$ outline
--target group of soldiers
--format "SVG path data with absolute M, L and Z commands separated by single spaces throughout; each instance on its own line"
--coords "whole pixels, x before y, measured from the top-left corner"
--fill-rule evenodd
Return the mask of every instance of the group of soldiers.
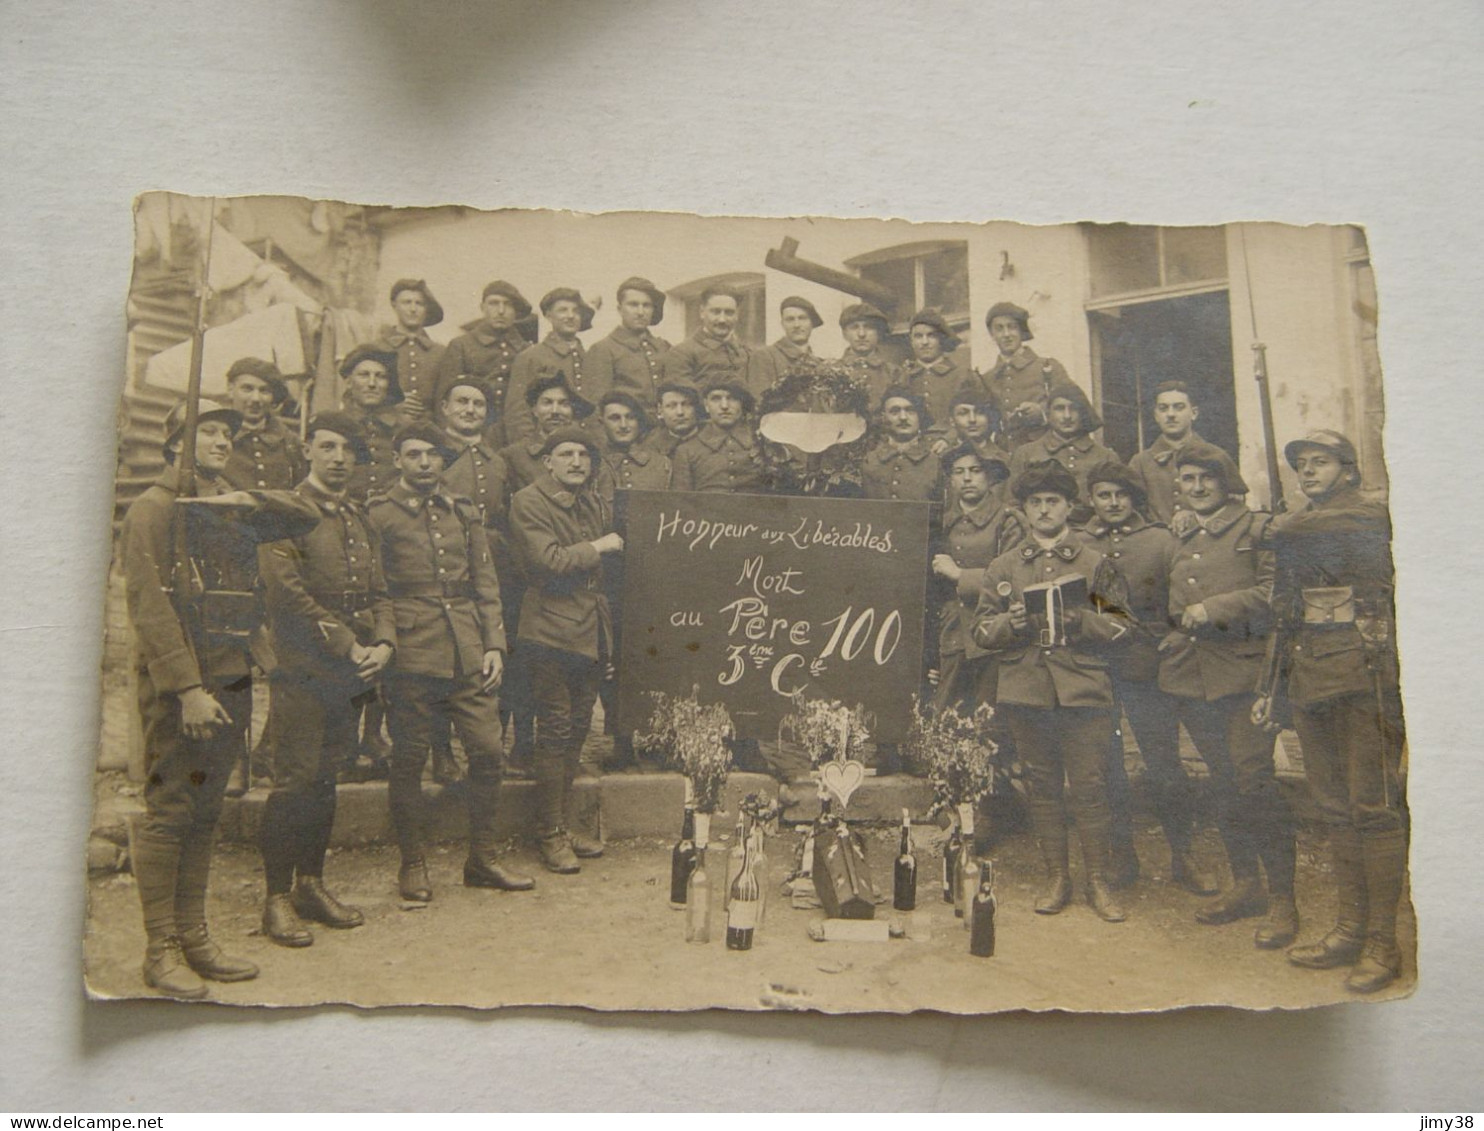
M 148 774 L 134 860 L 147 938 L 145 983 L 171 997 L 204 997 L 207 982 L 252 979 L 258 970 L 213 942 L 204 918 L 211 839 L 228 777 L 246 742 L 254 672 L 268 672 L 272 785 L 259 831 L 266 883 L 263 933 L 283 947 L 311 946 L 311 924 L 350 929 L 364 920 L 323 884 L 338 774 L 387 726 L 389 808 L 401 855 L 397 886 L 404 901 L 430 902 L 422 779 L 429 760 L 451 762 L 450 732 L 464 749 L 469 835 L 464 884 L 514 892 L 535 884 L 497 859 L 499 792 L 508 767 L 536 777 L 540 860 L 552 873 L 572 874 L 604 848 L 572 824 L 572 786 L 599 695 L 611 726 L 624 545 L 615 511 L 632 488 L 757 494 L 770 487 L 757 406 L 780 383 L 819 364 L 810 342 L 823 319 L 805 298 L 783 300 L 780 341 L 756 351 L 738 341 L 739 294 L 717 286 L 700 295 L 700 331 L 673 347 L 651 329 L 664 318 L 665 293 L 637 276 L 616 289 L 620 326 L 589 348 L 580 339 L 595 311 L 576 289 L 556 288 L 538 304 L 551 333 L 531 343 L 532 306 L 504 280 L 484 288 L 481 321 L 443 347 L 426 334 L 444 315 L 424 280 L 400 279 L 390 291 L 397 328 L 345 356 L 343 407 L 287 425 L 288 384 L 270 363 L 248 357 L 231 366 L 225 403 L 171 412 L 163 445 L 168 469 L 125 516 L 121 552 L 137 643 Z M 1287 949 L 1298 936 L 1293 818 L 1274 778 L 1274 730 L 1292 714 L 1313 793 L 1328 824 L 1341 908 L 1333 931 L 1287 956 L 1303 967 L 1351 966 L 1350 988 L 1373 992 L 1400 974 L 1395 925 L 1406 856 L 1387 509 L 1361 495 L 1354 448 L 1342 435 L 1320 430 L 1286 448 L 1309 505 L 1278 519 L 1249 509 L 1234 461 L 1195 432 L 1199 407 L 1183 384 L 1161 386 L 1154 406 L 1160 437 L 1126 464 L 1092 438 L 1102 422 L 1062 365 L 1033 353 L 1028 312 L 1000 302 L 985 317 L 1000 358 L 983 374 L 961 361 L 956 333 L 935 309 L 913 316 L 905 361 L 887 353 L 888 321 L 863 302 L 842 312 L 843 366 L 868 392 L 874 417 L 856 494 L 934 505 L 931 681 L 936 709 L 992 703 L 1028 774 L 1030 819 L 1049 874 L 1035 910 L 1054 915 L 1071 901 L 1068 810 L 1081 845 L 1088 903 L 1105 921 L 1125 918 L 1115 891 L 1137 879 L 1119 720 L 1128 716 L 1171 855 L 1172 882 L 1211 899 L 1195 915 L 1204 924 L 1257 919 L 1256 946 Z M 1182 722 L 1209 768 L 1232 884 L 1219 890 L 1193 853 L 1194 797 L 1178 752 Z M 614 734 L 614 763 L 633 760 L 632 743 Z

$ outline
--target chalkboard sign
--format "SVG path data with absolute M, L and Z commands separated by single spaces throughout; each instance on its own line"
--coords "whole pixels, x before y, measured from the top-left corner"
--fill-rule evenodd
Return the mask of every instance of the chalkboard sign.
M 862 705 L 875 715 L 875 736 L 886 741 L 903 739 L 921 674 L 930 506 L 924 503 L 708 493 L 633 491 L 626 498 L 622 651 L 620 659 L 620 718 L 624 729 L 644 727 L 654 706 L 648 691 L 685 695 L 699 684 L 701 702 L 725 702 L 742 737 L 775 738 L 780 718 L 791 710 L 793 692 Z

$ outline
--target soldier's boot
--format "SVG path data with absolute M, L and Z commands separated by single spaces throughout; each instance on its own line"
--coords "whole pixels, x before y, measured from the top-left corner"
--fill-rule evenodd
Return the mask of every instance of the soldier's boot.
M 1034 908 L 1038 914 L 1056 915 L 1066 908 L 1072 897 L 1072 884 L 1070 875 L 1068 837 L 1061 805 L 1053 802 L 1033 801 L 1031 805 L 1033 827 L 1046 870 L 1045 885 L 1038 896 Z
M 334 929 L 349 929 L 361 926 L 365 921 L 363 913 L 356 908 L 343 904 L 325 888 L 321 877 L 317 875 L 305 875 L 301 873 L 296 878 L 291 898 L 293 908 L 301 918 L 317 922 Z
M 182 842 L 175 837 L 142 826 L 136 831 L 133 841 L 132 866 L 140 899 L 147 941 L 142 973 L 145 984 L 167 996 L 189 1000 L 200 999 L 206 995 L 207 987 L 198 974 L 185 963 L 177 931 L 175 905 Z
M 1087 901 L 1098 917 L 1107 922 L 1123 922 L 1127 914 L 1114 895 L 1109 873 L 1109 865 L 1113 855 L 1109 819 L 1103 815 L 1084 811 L 1079 813 L 1078 829 L 1083 851 L 1086 877 L 1086 893 Z
M 537 847 L 544 866 L 550 871 L 559 874 L 575 874 L 581 869 L 569 839 L 566 824 L 569 807 L 568 797 L 571 778 L 568 771 L 566 746 L 544 737 L 536 751 L 535 769 L 538 785 L 538 819 L 540 831 Z
M 1243 919 L 1263 916 L 1267 910 L 1266 894 L 1261 879 L 1251 807 L 1233 791 L 1224 798 L 1218 813 L 1219 831 L 1227 852 L 1232 878 L 1232 887 L 1196 911 L 1195 920 L 1203 925 L 1223 925 Z
M 1141 869 L 1135 846 L 1133 827 L 1133 798 L 1125 762 L 1123 728 L 1121 724 L 1114 729 L 1105 760 L 1105 788 L 1109 817 L 1109 835 L 1110 859 L 1105 874 L 1109 886 L 1116 889 L 1130 887 L 1138 881 Z
M 558 827 L 543 830 L 539 837 L 537 847 L 544 866 L 553 873 L 567 875 L 580 873 L 581 867 L 565 830 Z
M 580 859 L 592 859 L 601 857 L 605 852 L 601 840 L 587 837 L 577 830 L 573 814 L 574 784 L 580 757 L 580 740 L 575 740 L 568 749 L 564 765 L 563 811 L 560 824 L 567 832 L 569 843 L 575 856 Z
M 206 904 L 212 849 L 212 829 L 192 829 L 182 843 L 177 875 L 175 902 L 175 917 L 184 959 L 191 969 L 204 978 L 215 981 L 232 982 L 251 980 L 259 974 L 258 967 L 248 960 L 228 955 L 209 935 L 206 919 Z
M 526 891 L 535 887 L 534 879 L 504 867 L 498 862 L 497 815 L 501 782 L 497 765 L 492 761 L 471 758 L 467 788 L 470 843 L 463 874 L 465 886 L 508 891 Z
M 1215 876 L 1202 867 L 1194 850 L 1194 818 L 1188 785 L 1183 781 L 1176 783 L 1157 783 L 1151 786 L 1151 801 L 1171 852 L 1171 883 L 1193 894 L 1206 896 L 1215 894 L 1220 888 Z
M 1290 809 L 1274 783 L 1266 792 L 1253 799 L 1256 826 L 1260 832 L 1258 846 L 1263 868 L 1266 874 L 1269 903 L 1267 914 L 1254 933 L 1254 945 L 1260 949 L 1281 949 L 1291 944 L 1298 934 L 1299 920 L 1295 899 L 1296 849 L 1293 820 Z
M 1287 952 L 1289 963 L 1305 968 L 1324 970 L 1353 964 L 1359 959 L 1365 939 L 1368 919 L 1368 903 L 1360 837 L 1353 827 L 1336 827 L 1331 830 L 1330 844 L 1331 864 L 1337 886 L 1337 916 L 1333 928 L 1318 942 L 1292 947 Z
M 1396 936 L 1396 919 L 1405 878 L 1407 848 L 1404 830 L 1397 829 L 1362 835 L 1361 844 L 1368 901 L 1367 936 L 1359 959 L 1346 980 L 1346 989 L 1363 994 L 1374 993 L 1388 986 L 1400 976 L 1402 959 Z
M 410 902 L 426 903 L 433 899 L 433 892 L 426 866 L 423 830 L 423 807 L 422 788 L 418 773 L 394 761 L 390 769 L 388 788 L 389 811 L 400 854 L 398 889 L 401 899 Z

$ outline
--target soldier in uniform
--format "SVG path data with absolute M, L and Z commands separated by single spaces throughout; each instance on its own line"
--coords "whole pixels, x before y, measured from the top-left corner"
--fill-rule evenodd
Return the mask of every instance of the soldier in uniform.
M 705 418 L 705 413 L 698 390 L 688 385 L 664 382 L 657 387 L 658 400 L 656 405 L 658 422 L 645 436 L 642 442 L 645 447 L 671 459 L 679 445 L 697 432 Z
M 1060 361 L 1050 358 L 1041 358 L 1025 343 L 1032 340 L 1028 311 L 1014 303 L 998 302 L 986 312 L 986 325 L 1000 353 L 995 364 L 984 376 L 984 381 L 995 398 L 1004 433 L 1004 442 L 1011 450 L 1044 435 L 1049 425 L 1046 411 L 1051 387 L 1071 381 Z
M 1180 718 L 1212 774 L 1218 822 L 1233 877 L 1233 887 L 1196 913 L 1197 922 L 1216 925 L 1264 916 L 1253 935 L 1256 947 L 1275 950 L 1291 943 L 1298 929 L 1294 895 L 1295 846 L 1292 816 L 1274 775 L 1274 737 L 1251 720 L 1254 694 L 1272 621 L 1273 554 L 1262 548 L 1269 517 L 1250 511 L 1241 500 L 1248 490 L 1230 456 L 1212 444 L 1189 443 L 1177 459 L 1180 492 L 1190 510 L 1177 513 L 1167 551 L 1166 574 L 1169 579 L 1169 620 L 1175 627 L 1160 644 L 1159 688 L 1177 698 Z M 1268 880 L 1265 894 L 1259 866 Z
M 755 406 L 754 398 L 741 379 L 716 377 L 702 388 L 702 402 L 708 420 L 695 434 L 676 447 L 673 458 L 673 489 L 687 491 L 737 493 L 760 493 L 765 485 L 761 447 L 752 422 Z
M 703 389 L 717 381 L 732 381 L 746 387 L 749 348 L 738 339 L 736 332 L 740 311 L 741 298 L 737 291 L 725 285 L 711 285 L 700 295 L 700 327 L 695 335 L 679 343 L 665 354 L 662 363 L 662 373 L 665 380 Z
M 982 386 L 974 381 L 960 387 L 949 402 L 951 417 L 949 421 L 953 428 L 955 444 L 970 444 L 983 458 L 996 458 L 1005 461 L 1007 469 L 1010 453 L 1000 444 L 997 426 L 997 414 L 992 397 Z
M 568 426 L 546 435 L 542 447 L 543 475 L 516 493 L 511 504 L 511 529 L 530 580 L 521 609 L 519 636 L 522 651 L 529 651 L 536 708 L 536 764 L 539 789 L 539 851 L 547 869 L 563 875 L 580 871 L 578 860 L 602 855 L 601 843 L 578 834 L 571 822 L 571 793 L 583 743 L 587 735 L 603 669 L 611 653 L 612 629 L 602 576 L 602 557 L 622 551 L 623 541 L 613 530 L 611 508 L 593 486 L 593 471 L 599 457 L 597 445 L 585 431 Z
M 1354 993 L 1373 993 L 1388 986 L 1401 974 L 1402 960 L 1395 926 L 1406 876 L 1407 830 L 1401 765 L 1404 736 L 1394 635 L 1394 577 L 1390 548 L 1390 519 L 1385 503 L 1362 496 L 1355 447 L 1342 433 L 1321 429 L 1287 445 L 1284 453 L 1308 501 L 1304 509 L 1275 519 L 1270 528 L 1279 579 L 1275 603 L 1283 619 L 1280 654 L 1309 788 L 1329 831 L 1329 849 L 1338 890 L 1338 913 L 1334 927 L 1318 941 L 1289 949 L 1289 962 L 1312 970 L 1351 966 L 1345 985 Z M 1266 726 L 1277 718 L 1269 687 L 1254 708 L 1254 720 Z
M 1010 464 L 1013 476 L 1030 466 L 1051 459 L 1059 463 L 1074 475 L 1079 485 L 1080 497 L 1073 515 L 1074 524 L 1086 522 L 1093 514 L 1087 503 L 1087 473 L 1094 466 L 1119 459 L 1115 453 L 1092 438 L 1092 433 L 1102 427 L 1102 421 L 1079 386 L 1067 381 L 1052 386 L 1047 404 L 1048 430 L 1039 438 L 1020 445 L 1012 453 Z
M 846 306 L 840 316 L 839 323 L 847 347 L 841 359 L 856 377 L 866 382 L 870 402 L 877 402 L 886 389 L 899 383 L 899 367 L 881 350 L 881 343 L 891 330 L 884 314 L 870 303 L 857 303 Z
M 921 397 L 907 388 L 899 386 L 886 389 L 878 406 L 878 413 L 884 432 L 883 438 L 865 458 L 862 470 L 862 486 L 866 498 L 936 502 L 941 501 L 943 482 L 942 468 L 926 433 L 933 425 L 933 417 Z
M 780 303 L 780 319 L 784 336 L 770 345 L 752 352 L 748 360 L 746 383 L 756 398 L 761 398 L 766 391 L 785 376 L 813 369 L 818 362 L 809 344 L 812 332 L 824 323 L 813 303 L 799 296 L 789 296 Z
M 1128 465 L 1149 500 L 1149 512 L 1156 521 L 1169 524 L 1177 510 L 1183 509 L 1176 472 L 1176 455 L 1187 442 L 1206 442 L 1192 427 L 1200 412 L 1184 382 L 1170 381 L 1157 386 L 1153 413 L 1161 434 L 1145 449 L 1135 454 Z
M 288 388 L 276 366 L 264 360 L 248 357 L 234 362 L 227 372 L 228 405 L 242 417 L 242 425 L 234 438 L 233 451 L 223 475 L 232 487 L 243 490 L 290 490 L 302 479 L 303 465 L 299 437 L 278 417 L 278 411 L 288 400 Z
M 536 433 L 529 438 L 510 442 L 499 451 L 509 470 L 511 494 L 537 480 L 544 472 L 540 452 L 546 437 L 555 431 L 584 421 L 595 411 L 592 403 L 577 395 L 562 375 L 554 374 L 535 380 L 525 391 L 526 406 L 536 422 Z
M 404 411 L 409 417 L 420 419 L 428 416 L 432 408 L 439 367 L 445 347 L 428 336 L 427 328 L 442 323 L 445 313 L 424 280 L 405 278 L 396 281 L 391 288 L 390 301 L 398 324 L 372 344 L 375 348 L 395 355 L 398 378 L 406 397 Z
M 367 508 L 368 523 L 380 543 L 382 565 L 395 616 L 398 655 L 387 682 L 393 750 L 388 799 L 401 856 L 397 887 L 403 900 L 426 903 L 434 896 L 424 857 L 424 802 L 421 779 L 431 745 L 452 725 L 468 757 L 467 795 L 470 849 L 462 871 L 465 886 L 513 891 L 530 890 L 535 881 L 500 865 L 497 856 L 497 816 L 501 782 L 498 697 L 507 647 L 498 578 L 476 505 L 443 489 L 442 474 L 452 452 L 442 431 L 426 421 L 406 425 L 393 440 L 401 479 L 386 493 L 372 499 Z
M 1102 555 L 1082 542 L 1068 523 L 1079 491 L 1073 475 L 1052 460 L 1026 469 L 1012 483 L 1012 494 L 1021 507 L 1029 529 L 1025 543 L 995 558 L 986 571 L 972 630 L 973 641 L 999 661 L 997 700 L 1029 775 L 1031 822 L 1047 868 L 1048 883 L 1034 907 L 1041 914 L 1059 914 L 1071 899 L 1068 832 L 1062 796 L 1068 791 L 1084 858 L 1087 899 L 1099 918 L 1118 923 L 1126 917 L 1108 882 L 1110 821 L 1105 784 L 1106 755 L 1114 726 L 1114 701 L 1106 654 L 1129 641 L 1131 626 L 1113 605 L 1099 599 L 1109 576 Z M 1085 584 L 1083 601 L 1068 607 L 1041 590 L 1028 598 L 1027 588 L 1069 579 Z
M 578 334 L 591 328 L 595 310 L 574 288 L 559 287 L 546 294 L 539 303 L 541 312 L 551 324 L 551 331 L 542 341 L 527 348 L 513 362 L 506 394 L 504 431 L 507 443 L 535 439 L 539 430 L 533 413 L 526 401 L 526 393 L 535 382 L 555 376 L 562 377 L 573 394 L 583 396 L 586 359 L 584 347 Z
M 650 412 L 657 406 L 662 378 L 662 358 L 672 345 L 651 332 L 651 327 L 659 324 L 664 318 L 665 294 L 647 279 L 635 275 L 618 286 L 617 297 L 620 324 L 587 352 L 588 395 L 595 400 L 612 391 L 627 391 Z
M 969 368 L 967 356 L 959 353 L 960 341 L 938 310 L 926 308 L 914 314 L 909 327 L 909 340 L 913 354 L 902 366 L 897 382 L 921 396 L 929 414 L 935 419 L 944 422 L 939 431 L 946 431 L 951 415 L 951 402 L 954 396 L 967 382 L 978 382 L 978 376 Z
M 229 772 L 244 748 L 251 707 L 249 636 L 261 623 L 254 591 L 257 580 L 257 544 L 307 532 L 319 520 L 315 506 L 287 491 L 230 491 L 223 477 L 240 419 L 236 411 L 218 408 L 198 413 L 195 441 L 196 463 L 192 501 L 183 500 L 179 468 L 171 466 L 130 506 L 123 523 L 120 550 L 128 610 L 135 634 L 139 701 L 148 774 L 144 788 L 145 813 L 133 836 L 133 864 L 147 940 L 143 974 L 145 984 L 169 996 L 195 999 L 207 994 L 203 980 L 246 981 L 259 972 L 252 963 L 225 955 L 208 934 L 205 910 L 213 836 Z M 181 449 L 188 413 L 183 403 L 167 416 L 163 457 L 173 465 Z
M 1147 521 L 1141 513 L 1146 501 L 1141 485 L 1127 467 L 1115 460 L 1094 465 L 1087 473 L 1088 488 L 1094 517 L 1079 530 L 1083 540 L 1115 567 L 1126 590 L 1120 605 L 1137 622 L 1129 645 L 1109 661 L 1116 702 L 1115 721 L 1124 713 L 1133 731 L 1145 769 L 1144 779 L 1153 808 L 1171 850 L 1171 881 L 1195 894 L 1210 895 L 1217 891 L 1214 880 L 1200 868 L 1193 853 L 1194 805 L 1191 784 L 1181 764 L 1178 741 L 1178 702 L 1158 687 L 1159 649 L 1169 608 L 1168 557 L 1173 536 L 1164 524 Z M 1140 867 L 1133 840 L 1131 790 L 1125 767 L 1123 734 L 1120 726 L 1110 746 L 1107 773 L 1115 883 L 1125 887 L 1138 878 Z
M 463 374 L 479 378 L 494 393 L 497 422 L 490 440 L 497 445 L 508 442 L 503 432 L 503 416 L 506 410 L 507 388 L 512 366 L 516 357 L 530 344 L 519 326 L 532 315 L 531 305 L 513 285 L 503 280 L 494 280 L 483 289 L 481 301 L 481 318 L 465 332 L 451 341 L 439 362 L 436 375 L 440 380 Z
M 361 711 L 395 652 L 395 626 L 376 544 L 361 507 L 347 496 L 354 463 L 369 456 L 356 421 L 341 413 L 327 411 L 309 420 L 304 448 L 309 471 L 294 493 L 314 506 L 321 517 L 313 529 L 294 538 L 259 547 L 258 555 L 276 664 L 273 672 L 275 783 L 265 805 L 259 838 L 268 888 L 262 930 L 273 942 L 290 947 L 310 946 L 314 938 L 300 918 L 340 929 L 361 926 L 364 915 L 336 899 L 323 885 L 323 870 L 336 808 L 336 775 L 339 764 L 353 756 Z

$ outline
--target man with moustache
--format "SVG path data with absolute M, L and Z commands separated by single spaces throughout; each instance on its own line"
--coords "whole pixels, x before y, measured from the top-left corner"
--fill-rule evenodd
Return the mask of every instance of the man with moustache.
M 780 303 L 780 320 L 784 335 L 772 344 L 752 353 L 748 359 L 747 384 L 754 396 L 761 398 L 764 392 L 785 377 L 797 372 L 808 372 L 819 363 L 810 346 L 810 336 L 824 322 L 813 304 L 800 296 L 789 296 Z
M 1292 942 L 1299 927 L 1294 895 L 1295 848 L 1293 818 L 1274 775 L 1274 736 L 1252 721 L 1254 694 L 1272 624 L 1273 554 L 1263 547 L 1270 516 L 1249 511 L 1242 500 L 1248 489 L 1230 456 L 1212 444 L 1192 442 L 1182 448 L 1176 460 L 1180 494 L 1189 509 L 1175 515 L 1164 571 L 1169 580 L 1168 621 L 1177 626 L 1160 644 L 1159 688 L 1177 699 L 1179 717 L 1211 771 L 1218 823 L 1233 877 L 1233 887 L 1196 913 L 1198 923 L 1219 925 L 1260 917 L 1253 941 L 1259 949 L 1280 949 Z
M 503 432 L 503 416 L 506 411 L 507 389 L 512 367 L 517 356 L 530 344 L 519 326 L 532 315 L 531 305 L 514 285 L 504 280 L 494 280 L 483 289 L 481 300 L 481 319 L 468 330 L 451 341 L 439 362 L 436 373 L 439 381 L 463 374 L 479 378 L 494 394 L 496 423 L 492 441 L 498 443 L 510 442 Z
M 564 875 L 580 871 L 579 860 L 602 856 L 603 844 L 579 834 L 572 826 L 572 788 L 604 668 L 612 652 L 611 619 L 602 579 L 602 559 L 623 550 L 623 540 L 612 530 L 612 511 L 592 483 L 598 445 L 581 429 L 565 426 L 545 435 L 540 453 L 544 474 L 516 493 L 511 504 L 511 529 L 528 577 L 519 626 L 520 650 L 529 654 L 536 709 L 536 764 L 539 804 L 539 852 L 547 870 Z
M 166 996 L 196 1000 L 207 995 L 205 980 L 240 981 L 257 977 L 256 965 L 224 954 L 207 932 L 206 905 L 213 836 L 229 774 L 244 745 L 252 706 L 250 636 L 261 624 L 256 598 L 258 544 L 304 533 L 319 521 L 315 506 L 287 491 L 233 491 L 223 477 L 241 419 L 234 410 L 210 407 L 196 416 L 194 482 L 183 484 L 178 461 L 189 415 L 183 402 L 167 415 L 162 453 L 168 467 L 131 505 L 124 518 L 119 548 L 127 606 L 134 633 L 147 775 L 143 789 L 145 810 L 132 839 L 132 864 L 147 936 L 143 982 Z
M 361 506 L 347 496 L 353 465 L 369 455 L 356 422 L 343 413 L 326 412 L 308 421 L 304 449 L 309 471 L 294 493 L 315 507 L 320 517 L 315 528 L 294 538 L 263 546 L 257 551 L 276 665 L 272 675 L 275 764 L 273 789 L 265 804 L 259 838 L 267 886 L 262 932 L 275 943 L 292 948 L 312 945 L 313 936 L 300 920 L 308 919 L 339 930 L 363 925 L 363 913 L 340 902 L 323 885 L 324 865 L 336 809 L 336 771 L 355 749 L 359 717 L 395 652 L 395 624 L 379 558 L 379 548 Z
M 717 381 L 735 382 L 746 388 L 749 349 L 736 336 L 741 298 L 736 289 L 719 284 L 706 287 L 699 299 L 700 327 L 695 335 L 677 344 L 664 355 L 661 368 L 664 379 L 702 390 Z
M 373 344 L 376 348 L 395 355 L 398 378 L 405 394 L 404 410 L 409 417 L 421 419 L 429 415 L 433 402 L 439 366 L 445 347 L 428 336 L 427 328 L 442 323 L 445 313 L 424 280 L 405 278 L 396 281 L 391 288 L 390 299 L 397 324 Z
M 222 475 L 235 488 L 245 490 L 290 490 L 303 476 L 303 460 L 298 436 L 278 417 L 278 411 L 288 399 L 288 388 L 276 365 L 258 358 L 248 357 L 234 362 L 227 372 L 227 405 L 241 416 L 242 424 L 234 438 L 232 455 Z
M 657 388 L 657 423 L 644 437 L 642 442 L 645 447 L 673 460 L 674 453 L 680 444 L 694 435 L 706 417 L 698 391 L 690 386 L 663 381 Z
M 878 407 L 878 414 L 884 433 L 882 440 L 865 458 L 862 469 L 862 487 L 866 498 L 938 502 L 942 494 L 942 468 L 924 431 L 933 426 L 933 419 L 920 397 L 905 387 L 898 386 L 887 389 Z
M 762 493 L 765 483 L 761 447 L 750 419 L 755 411 L 754 397 L 741 380 L 717 377 L 703 387 L 703 406 L 708 420 L 695 434 L 678 445 L 674 451 L 672 484 L 674 489 L 684 491 L 738 493 Z
M 1041 358 L 1025 343 L 1032 340 L 1028 311 L 1014 303 L 998 302 L 986 312 L 986 325 L 999 353 L 996 363 L 982 378 L 995 399 L 1004 434 L 1004 442 L 1010 450 L 1044 435 L 1049 426 L 1047 410 L 1050 388 L 1071 381 L 1061 362 L 1051 358 Z
M 909 327 L 909 342 L 913 355 L 901 367 L 898 382 L 921 398 L 929 414 L 936 420 L 946 422 L 951 418 L 950 403 L 957 391 L 967 383 L 978 383 L 977 375 L 969 369 L 966 353 L 959 353 L 960 341 L 940 312 L 932 308 L 926 308 L 914 314 Z M 940 426 L 940 431 L 946 431 L 947 423 Z
M 1145 449 L 1135 454 L 1128 465 L 1149 500 L 1150 515 L 1156 520 L 1166 524 L 1171 522 L 1176 511 L 1182 508 L 1176 472 L 1176 457 L 1183 446 L 1191 441 L 1205 442 L 1192 427 L 1200 412 L 1184 382 L 1170 381 L 1157 386 L 1153 412 L 1161 434 Z
M 1329 850 L 1339 898 L 1335 926 L 1318 941 L 1289 949 L 1289 962 L 1310 969 L 1351 968 L 1344 985 L 1352 992 L 1369 995 L 1388 986 L 1402 974 L 1402 954 L 1397 942 L 1397 918 L 1406 879 L 1407 823 L 1401 764 L 1405 740 L 1394 629 L 1394 582 L 1389 514 L 1385 503 L 1362 496 L 1355 445 L 1339 432 L 1322 428 L 1286 445 L 1285 454 L 1308 501 L 1303 509 L 1275 519 L 1270 529 L 1279 581 L 1274 603 L 1283 619 L 1280 658 L 1310 791 L 1329 830 Z M 1276 723 L 1271 688 L 1263 688 L 1253 719 L 1264 726 Z
M 627 392 L 649 411 L 656 407 L 662 380 L 662 358 L 672 348 L 668 341 L 652 333 L 651 328 L 663 320 L 666 295 L 647 279 L 634 275 L 619 285 L 617 295 L 620 324 L 587 352 L 588 395 L 596 401 L 611 391 Z
M 578 334 L 591 328 L 595 310 L 574 288 L 560 287 L 547 293 L 540 301 L 539 308 L 551 325 L 551 331 L 542 341 L 527 348 L 514 361 L 506 394 L 504 431 L 507 443 L 534 439 L 539 431 L 531 408 L 526 402 L 526 393 L 535 382 L 555 376 L 561 376 L 574 395 L 583 396 L 586 360 L 584 347 Z
M 1113 693 L 1106 656 L 1129 641 L 1132 625 L 1114 604 L 1100 598 L 1111 578 L 1101 554 L 1084 544 L 1068 524 L 1079 489 L 1072 474 L 1052 460 L 1026 468 L 1012 483 L 1012 492 L 1029 524 L 1024 544 L 994 559 L 985 573 L 972 631 L 973 641 L 999 661 L 997 701 L 1029 776 L 1031 822 L 1046 865 L 1047 884 L 1034 905 L 1039 914 L 1058 914 L 1071 899 L 1068 834 L 1062 795 L 1068 792 L 1083 852 L 1088 903 L 1102 920 L 1119 923 L 1126 917 L 1109 884 L 1109 815 L 1105 787 L 1106 754 L 1113 730 Z M 1066 580 L 1085 595 L 1075 606 L 1051 601 L 1043 590 L 1028 601 L 1027 588 Z
M 450 494 L 442 484 L 443 471 L 452 455 L 444 432 L 428 422 L 415 422 L 398 431 L 393 443 L 400 479 L 385 493 L 367 504 L 368 523 L 380 543 L 381 560 L 397 626 L 397 662 L 386 680 L 393 747 L 388 799 L 401 859 L 397 883 L 400 896 L 408 902 L 429 902 L 434 896 L 425 861 L 425 811 L 421 780 L 430 747 L 452 725 L 467 755 L 468 852 L 462 873 L 465 886 L 510 891 L 531 890 L 535 881 L 499 864 L 497 819 L 501 785 L 499 699 L 507 645 L 498 578 L 475 504 Z
M 856 378 L 865 382 L 868 390 L 870 403 L 878 403 L 886 389 L 899 383 L 899 367 L 882 351 L 881 344 L 890 332 L 888 322 L 884 314 L 872 304 L 862 302 L 845 306 L 838 321 L 847 346 L 841 359 Z
M 1126 713 L 1145 767 L 1144 782 L 1171 852 L 1171 882 L 1196 894 L 1209 895 L 1217 891 L 1214 879 L 1200 868 L 1193 852 L 1194 796 L 1180 758 L 1178 742 L 1178 702 L 1157 686 L 1160 663 L 1158 646 L 1164 634 L 1169 605 L 1167 562 L 1172 536 L 1165 525 L 1146 521 L 1141 512 L 1146 500 L 1141 486 L 1128 468 L 1115 460 L 1096 464 L 1086 474 L 1093 516 L 1080 530 L 1081 538 L 1117 570 L 1123 584 L 1123 609 L 1137 622 L 1129 646 L 1108 661 L 1115 697 L 1115 721 Z M 1128 886 L 1138 878 L 1140 867 L 1133 840 L 1131 790 L 1125 767 L 1123 735 L 1118 727 L 1110 745 L 1106 772 L 1112 824 L 1113 880 L 1117 886 Z
M 537 480 L 545 471 L 540 452 L 546 437 L 558 429 L 582 423 L 595 411 L 590 402 L 576 394 L 562 375 L 554 374 L 534 381 L 525 391 L 525 407 L 535 421 L 536 433 L 527 439 L 512 441 L 499 450 L 508 468 L 511 494 Z

